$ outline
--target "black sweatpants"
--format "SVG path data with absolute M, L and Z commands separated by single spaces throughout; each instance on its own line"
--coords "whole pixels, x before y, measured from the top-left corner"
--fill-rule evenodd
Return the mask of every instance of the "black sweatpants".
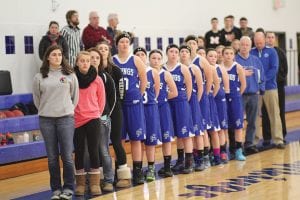
M 82 126 L 75 129 L 74 137 L 73 142 L 74 140 L 75 156 L 75 166 L 76 170 L 79 170 L 84 168 L 84 155 L 86 142 L 87 140 L 87 147 L 90 159 L 90 168 L 99 168 L 99 150 L 98 145 L 99 147 L 100 126 L 100 119 L 98 118 L 99 119 L 94 119 L 90 121 Z

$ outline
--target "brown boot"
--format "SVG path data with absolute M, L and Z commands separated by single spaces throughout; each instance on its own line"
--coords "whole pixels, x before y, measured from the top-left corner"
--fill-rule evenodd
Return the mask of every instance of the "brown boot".
M 91 195 L 95 196 L 103 194 L 102 193 L 100 187 L 100 172 L 89 172 L 90 187 Z
M 116 187 L 120 188 L 124 188 L 132 186 L 131 185 L 131 180 L 132 176 L 131 175 L 131 171 L 129 167 L 123 167 L 119 169 L 117 169 L 117 174 L 118 182 L 116 183 Z
M 76 174 L 75 176 L 76 182 L 75 195 L 78 196 L 83 196 L 85 192 L 86 177 L 86 173 L 81 173 L 83 174 Z

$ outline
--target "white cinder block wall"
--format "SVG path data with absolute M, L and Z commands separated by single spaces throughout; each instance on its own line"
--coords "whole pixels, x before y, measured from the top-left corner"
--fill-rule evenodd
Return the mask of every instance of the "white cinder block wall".
M 236 25 L 238 25 L 238 19 L 243 16 L 247 17 L 249 21 L 249 25 L 255 29 L 258 27 L 263 27 L 267 30 L 286 32 L 286 39 L 287 49 L 289 49 L 289 40 L 292 39 L 293 49 L 296 49 L 296 33 L 300 31 L 299 14 L 300 1 L 296 0 L 281 0 L 285 3 L 285 7 L 275 10 L 274 7 L 274 0 L 254 0 L 250 1 L 242 0 L 228 0 L 224 1 L 216 0 L 189 0 L 185 1 L 177 0 L 90 0 L 83 1 L 75 0 L 10 0 L 3 3 L 0 8 L 0 70 L 10 70 L 12 75 L 14 93 L 20 93 L 31 92 L 32 78 L 39 68 L 41 63 L 37 55 L 38 51 L 37 47 L 42 36 L 47 30 L 49 21 L 54 20 L 58 21 L 61 27 L 65 25 L 65 14 L 67 10 L 74 9 L 79 11 L 80 19 L 80 27 L 83 29 L 88 23 L 88 13 L 93 10 L 99 11 L 101 26 L 107 27 L 107 16 L 111 11 L 119 14 L 120 21 L 119 28 L 124 30 L 133 31 L 137 37 L 139 37 L 140 45 L 144 46 L 144 37 L 151 37 L 151 47 L 156 49 L 156 37 L 163 37 L 163 48 L 168 44 L 168 37 L 174 37 L 174 43 L 178 43 L 178 38 L 191 34 L 204 35 L 205 32 L 210 29 L 210 19 L 213 17 L 218 17 L 220 21 L 219 27 L 223 28 L 223 17 L 229 14 L 236 16 Z M 12 55 L 5 55 L 5 35 L 14 35 L 16 44 L 16 53 Z M 24 54 L 24 36 L 32 35 L 34 39 L 34 48 L 35 54 Z

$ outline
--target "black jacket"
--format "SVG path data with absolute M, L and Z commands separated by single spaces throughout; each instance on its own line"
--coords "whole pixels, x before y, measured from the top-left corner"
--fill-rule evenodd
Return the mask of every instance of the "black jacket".
M 44 55 L 48 47 L 51 46 L 52 43 L 48 36 L 49 35 L 44 35 L 46 36 L 43 36 L 39 44 L 39 56 L 42 61 L 44 56 Z M 56 41 L 57 44 L 61 46 L 63 50 L 63 54 L 66 59 L 68 59 L 68 52 L 69 50 L 68 45 L 65 39 L 60 35 Z
M 287 79 L 288 67 L 287 58 L 285 53 L 282 49 L 278 47 L 274 47 L 278 55 L 279 62 L 279 66 L 277 74 L 277 84 L 286 85 Z
M 116 90 L 115 86 L 114 81 L 112 78 L 107 72 L 103 71 L 99 71 L 98 74 L 101 78 L 103 81 L 105 88 L 106 98 L 106 102 L 102 116 L 106 115 L 109 116 L 110 116 L 115 106 L 116 102 Z

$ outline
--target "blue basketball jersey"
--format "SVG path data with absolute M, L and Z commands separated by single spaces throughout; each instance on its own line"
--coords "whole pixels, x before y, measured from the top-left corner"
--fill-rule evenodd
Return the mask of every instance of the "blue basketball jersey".
M 151 67 L 147 67 L 147 84 L 145 92 L 143 96 L 143 104 L 156 104 L 157 102 L 155 92 L 154 85 L 154 81 L 153 76 L 152 69 Z
M 130 55 L 125 62 L 121 62 L 118 57 L 118 55 L 114 55 L 116 56 L 113 56 L 113 61 L 121 70 L 123 74 L 125 93 L 124 103 L 130 104 L 134 104 L 138 102 L 143 98 L 139 89 L 139 81 L 138 72 L 134 62 L 134 56 Z
M 224 84 L 221 70 L 219 65 L 216 65 L 216 69 L 218 77 L 220 84 L 220 88 L 216 96 L 214 97 L 217 98 L 223 98 L 225 97 Z
M 195 94 L 197 95 L 198 89 L 197 85 L 196 78 L 192 70 L 192 66 L 189 66 L 189 70 L 192 78 L 192 95 Z
M 230 69 L 227 69 L 227 72 L 229 77 L 230 91 L 230 95 L 236 95 L 236 96 L 240 95 L 240 88 L 241 84 L 238 77 L 237 68 L 237 64 L 235 61 L 232 66 L 231 65 Z
M 192 61 L 192 63 L 199 67 L 199 69 L 200 69 L 202 73 L 203 85 L 206 83 L 206 79 L 205 74 L 203 69 L 200 65 L 200 56 L 197 55 Z M 204 88 L 205 90 L 205 87 Z
M 165 72 L 167 72 L 163 69 L 161 69 L 159 73 L 160 77 L 160 91 L 157 99 L 158 101 L 158 105 L 161 105 L 167 102 L 168 100 L 168 88 L 167 83 L 165 79 Z
M 178 101 L 187 100 L 186 85 L 185 87 L 184 77 L 181 71 L 181 65 L 179 62 L 172 70 L 168 70 L 167 65 L 163 67 L 170 72 L 177 87 L 178 92 L 178 96 L 170 100 L 171 101 Z

